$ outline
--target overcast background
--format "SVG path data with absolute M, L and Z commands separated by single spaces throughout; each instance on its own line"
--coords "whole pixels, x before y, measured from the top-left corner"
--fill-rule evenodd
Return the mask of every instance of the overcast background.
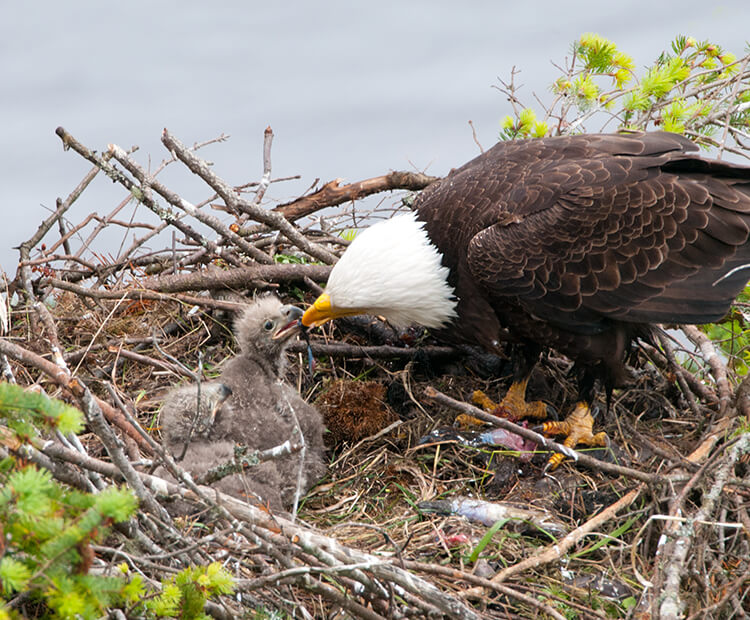
M 740 56 L 750 36 L 749 0 L 604 2 L 600 0 L 524 2 L 351 1 L 219 2 L 210 3 L 186 1 L 66 2 L 5 2 L 0 16 L 0 115 L 3 125 L 0 158 L 0 203 L 4 223 L 0 230 L 0 266 L 13 278 L 18 254 L 9 248 L 30 237 L 59 196 L 66 196 L 91 166 L 72 151 L 64 152 L 54 130 L 60 124 L 86 145 L 103 151 L 108 143 L 140 147 L 138 158 L 145 165 L 161 161 L 166 154 L 158 139 L 164 126 L 187 144 L 229 133 L 231 140 L 200 152 L 215 163 L 216 172 L 236 185 L 261 176 L 263 130 L 268 124 L 274 129 L 273 176 L 302 175 L 301 181 L 273 186 L 267 195 L 270 201 L 284 201 L 306 190 L 316 177 L 326 181 L 341 176 L 350 182 L 396 169 L 415 169 L 441 175 L 479 153 L 467 121 L 473 120 L 480 142 L 487 148 L 497 139 L 500 119 L 511 110 L 505 98 L 493 87 L 516 66 L 521 69 L 522 94 L 548 97 L 548 85 L 558 76 L 550 61 L 563 62 L 572 42 L 585 32 L 601 33 L 633 56 L 639 69 L 652 62 L 678 33 L 711 40 Z M 125 194 L 103 177 L 87 190 L 70 217 L 75 223 L 89 210 L 106 215 Z M 185 196 L 197 201 L 208 192 Z

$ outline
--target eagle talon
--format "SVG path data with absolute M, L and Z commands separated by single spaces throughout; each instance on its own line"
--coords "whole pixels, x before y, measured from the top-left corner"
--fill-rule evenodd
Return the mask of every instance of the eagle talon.
M 579 402 L 565 420 L 559 421 L 546 422 L 534 428 L 548 436 L 555 435 L 565 435 L 563 446 L 573 449 L 580 444 L 595 447 L 607 447 L 610 442 L 605 432 L 593 433 L 594 416 L 599 412 L 598 407 L 590 407 L 586 402 Z M 556 452 L 548 461 L 545 471 L 551 471 L 557 468 L 564 459 L 564 455 Z
M 513 421 L 517 421 L 525 418 L 544 419 L 548 417 L 548 410 L 552 411 L 556 414 L 555 410 L 542 401 L 525 401 L 525 395 L 528 378 L 521 381 L 514 381 L 500 403 L 496 403 L 480 390 L 473 391 L 472 401 L 485 410 L 493 414 Z

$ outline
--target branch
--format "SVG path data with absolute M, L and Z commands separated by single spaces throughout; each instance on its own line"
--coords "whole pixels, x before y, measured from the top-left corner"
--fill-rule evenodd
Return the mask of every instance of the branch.
M 280 232 L 292 243 L 312 256 L 328 264 L 334 264 L 339 258 L 316 244 L 310 242 L 291 224 L 279 213 L 265 210 L 241 198 L 231 186 L 213 172 L 206 163 L 191 152 L 176 138 L 165 129 L 162 134 L 162 142 L 171 151 L 192 171 L 212 187 L 221 197 L 229 208 L 239 212 L 244 212 L 254 219 Z
M 241 308 L 242 304 L 234 302 L 218 300 L 207 297 L 198 297 L 176 294 L 172 295 L 154 292 L 143 288 L 116 289 L 110 290 L 97 290 L 77 285 L 54 278 L 42 278 L 43 284 L 48 284 L 60 289 L 69 291 L 81 296 L 99 300 L 112 299 L 131 299 L 140 301 L 145 300 L 178 302 L 194 306 L 198 306 L 229 311 L 235 311 Z
M 725 415 L 728 407 L 731 405 L 731 392 L 727 375 L 727 369 L 707 335 L 702 332 L 694 325 L 683 325 L 682 330 L 691 341 L 698 346 L 705 361 L 709 366 L 716 382 L 719 398 L 719 412 L 721 416 Z
M 277 283 L 301 282 L 307 277 L 317 281 L 326 281 L 332 268 L 326 265 L 304 264 L 271 264 L 269 265 L 251 265 L 238 267 L 228 270 L 207 270 L 153 277 L 143 282 L 145 288 L 166 293 L 194 290 L 238 289 L 255 287 L 260 282 L 271 281 Z
M 399 189 L 415 191 L 420 190 L 439 180 L 440 178 L 419 173 L 400 171 L 395 171 L 384 175 L 345 185 L 340 187 L 341 179 L 336 179 L 326 184 L 318 191 L 285 204 L 275 207 L 274 211 L 281 213 L 288 221 L 294 221 L 324 208 L 335 206 L 347 202 L 357 200 L 372 194 Z
M 645 484 L 642 484 L 630 491 L 616 502 L 558 541 L 546 548 L 541 549 L 528 558 L 512 566 L 505 568 L 492 578 L 492 582 L 502 582 L 528 569 L 542 566 L 561 559 L 567 551 L 583 539 L 587 535 L 595 531 L 608 521 L 616 516 L 618 512 L 630 506 L 645 488 Z M 464 593 L 463 597 L 476 597 L 482 595 L 482 588 L 472 588 Z
M 377 359 L 398 357 L 410 359 L 418 355 L 427 355 L 431 357 L 448 357 L 457 355 L 461 352 L 453 347 L 445 346 L 398 347 L 389 345 L 369 346 L 364 346 L 341 343 L 333 343 L 311 342 L 309 346 L 314 355 L 328 355 L 334 357 L 357 358 L 367 357 Z M 289 350 L 296 353 L 303 353 L 308 350 L 308 344 L 300 340 L 289 345 Z
M 36 354 L 12 343 L 4 338 L 0 338 L 0 353 L 5 355 L 25 365 L 34 367 L 48 375 L 59 386 L 69 389 L 79 400 L 83 398 L 84 392 L 81 388 L 81 384 L 71 377 L 70 373 Z M 96 403 L 101 409 L 108 420 L 113 423 L 137 442 L 140 448 L 148 454 L 152 453 L 150 447 L 143 440 L 135 429 L 110 405 L 94 396 Z
M 659 618 L 663 620 L 676 620 L 683 617 L 683 603 L 680 594 L 680 586 L 685 570 L 685 564 L 697 533 L 697 523 L 704 522 L 711 518 L 716 503 L 723 490 L 729 476 L 741 456 L 750 451 L 750 433 L 745 433 L 732 448 L 722 464 L 717 470 L 709 490 L 704 496 L 702 505 L 693 516 L 682 522 L 673 522 L 674 527 L 668 527 L 667 535 L 675 537 L 668 542 L 670 553 L 663 571 L 665 575 L 663 588 L 659 595 L 661 602 L 659 608 Z

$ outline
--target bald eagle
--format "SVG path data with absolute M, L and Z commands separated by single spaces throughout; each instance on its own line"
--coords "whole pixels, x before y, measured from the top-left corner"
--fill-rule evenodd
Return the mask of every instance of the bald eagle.
M 653 323 L 708 323 L 721 319 L 750 276 L 750 168 L 696 156 L 697 147 L 688 139 L 668 132 L 565 136 L 500 143 L 424 190 L 414 202 L 414 212 L 377 224 L 359 234 L 333 268 L 325 290 L 303 316 L 302 323 L 310 327 L 340 316 L 362 313 L 378 314 L 395 324 L 421 323 L 450 342 L 478 345 L 492 352 L 499 351 L 501 341 L 510 339 L 518 344 L 520 355 L 515 357 L 513 384 L 501 404 L 515 416 L 539 415 L 544 404 L 525 402 L 526 381 L 542 349 L 551 347 L 573 359 L 580 370 L 580 400 L 587 413 L 598 378 L 609 392 L 627 381 L 625 359 L 634 340 L 649 337 Z

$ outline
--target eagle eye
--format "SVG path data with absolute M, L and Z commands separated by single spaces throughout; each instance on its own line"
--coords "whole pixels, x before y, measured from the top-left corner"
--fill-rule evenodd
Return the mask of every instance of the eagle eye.
M 267 331 L 268 331 L 272 330 L 274 326 L 274 322 L 273 321 L 269 319 L 270 320 L 266 320 L 262 327 Z

